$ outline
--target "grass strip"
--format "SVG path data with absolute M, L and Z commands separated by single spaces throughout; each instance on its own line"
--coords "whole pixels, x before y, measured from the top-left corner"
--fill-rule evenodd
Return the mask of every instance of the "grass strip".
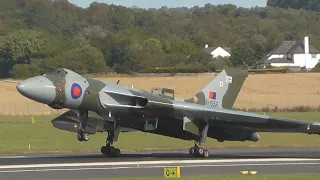
M 105 144 L 106 135 L 105 133 L 101 133 L 91 136 L 90 141 L 86 142 L 79 142 L 76 137 L 76 134 L 56 129 L 52 126 L 51 122 L 52 116 L 34 116 L 35 122 L 33 125 L 30 116 L 13 117 L 7 116 L 0 116 L 0 155 L 31 153 L 63 153 L 96 152 L 100 152 L 100 147 Z M 299 147 L 310 146 L 320 146 L 320 136 L 316 135 L 281 133 L 259 133 L 261 138 L 259 142 L 226 142 L 220 143 L 213 139 L 208 139 L 204 146 L 207 148 L 219 148 L 258 147 L 288 147 L 295 146 Z M 118 142 L 114 145 L 124 151 L 158 150 L 181 149 L 188 148 L 193 145 L 193 141 L 185 141 L 157 135 L 141 133 L 142 132 L 132 132 L 128 133 L 121 133 Z M 272 116 L 307 120 L 316 122 L 320 122 L 320 112 L 307 112 L 305 113 L 267 113 L 267 115 L 272 115 Z

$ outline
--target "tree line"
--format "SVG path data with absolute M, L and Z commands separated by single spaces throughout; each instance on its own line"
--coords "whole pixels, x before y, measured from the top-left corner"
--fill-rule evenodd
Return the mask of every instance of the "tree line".
M 58 67 L 63 67 L 71 69 L 83 74 L 90 73 L 101 73 L 115 71 L 120 73 L 125 72 L 153 72 L 157 69 L 176 68 L 183 72 L 199 72 L 219 70 L 226 66 L 251 67 L 268 52 L 281 44 L 284 40 L 302 40 L 305 35 L 309 35 L 312 45 L 320 50 L 320 17 L 317 12 L 305 10 L 285 9 L 276 7 L 265 7 L 243 8 L 232 5 L 216 5 L 207 4 L 203 7 L 182 8 L 170 8 L 164 7 L 157 9 L 143 9 L 134 7 L 130 8 L 93 2 L 87 9 L 80 8 L 70 3 L 66 0 L 0 0 L 0 78 L 11 77 L 20 78 L 44 73 Z M 212 46 L 231 47 L 232 55 L 229 59 L 218 58 L 213 60 L 211 56 L 203 50 L 206 44 Z
M 297 9 L 303 9 L 320 12 L 320 0 L 268 0 L 267 2 L 267 6 L 272 7 L 288 8 Z

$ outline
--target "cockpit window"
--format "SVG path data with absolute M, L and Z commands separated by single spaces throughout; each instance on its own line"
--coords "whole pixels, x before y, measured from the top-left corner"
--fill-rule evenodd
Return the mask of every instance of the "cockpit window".
M 54 70 L 47 74 L 50 75 L 48 74 L 52 75 L 66 78 L 79 78 L 83 77 L 79 74 L 75 72 L 68 69 L 62 68 L 58 68 Z
M 47 74 L 49 74 L 54 75 L 62 77 L 63 77 L 67 76 L 65 75 L 69 73 L 67 72 L 63 69 L 56 69 L 54 70 Z

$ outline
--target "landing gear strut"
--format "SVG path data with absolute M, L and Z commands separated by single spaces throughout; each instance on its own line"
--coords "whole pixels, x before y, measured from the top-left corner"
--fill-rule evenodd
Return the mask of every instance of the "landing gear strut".
M 89 134 L 85 132 L 85 128 L 87 124 L 88 116 L 88 111 L 80 111 L 80 126 L 78 131 L 77 138 L 80 141 L 88 141 L 90 138 Z
M 114 136 L 114 132 L 112 131 L 113 132 L 108 132 L 107 142 L 106 146 L 102 146 L 101 149 L 101 153 L 106 156 L 109 157 L 119 157 L 121 153 L 120 149 L 115 148 L 112 146 L 111 146 L 113 143 Z
M 194 147 L 191 147 L 189 150 L 189 154 L 196 157 L 208 158 L 209 156 L 209 152 L 208 150 L 203 148 L 199 145 L 197 144 L 199 143 L 195 143 Z

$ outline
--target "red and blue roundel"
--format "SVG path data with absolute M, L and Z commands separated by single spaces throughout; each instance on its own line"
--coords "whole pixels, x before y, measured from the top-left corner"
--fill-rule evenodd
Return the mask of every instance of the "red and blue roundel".
M 79 99 L 77 98 L 81 97 L 82 93 L 82 89 L 80 85 L 76 83 L 74 83 L 73 85 L 72 83 L 71 90 L 71 95 L 73 99 Z

